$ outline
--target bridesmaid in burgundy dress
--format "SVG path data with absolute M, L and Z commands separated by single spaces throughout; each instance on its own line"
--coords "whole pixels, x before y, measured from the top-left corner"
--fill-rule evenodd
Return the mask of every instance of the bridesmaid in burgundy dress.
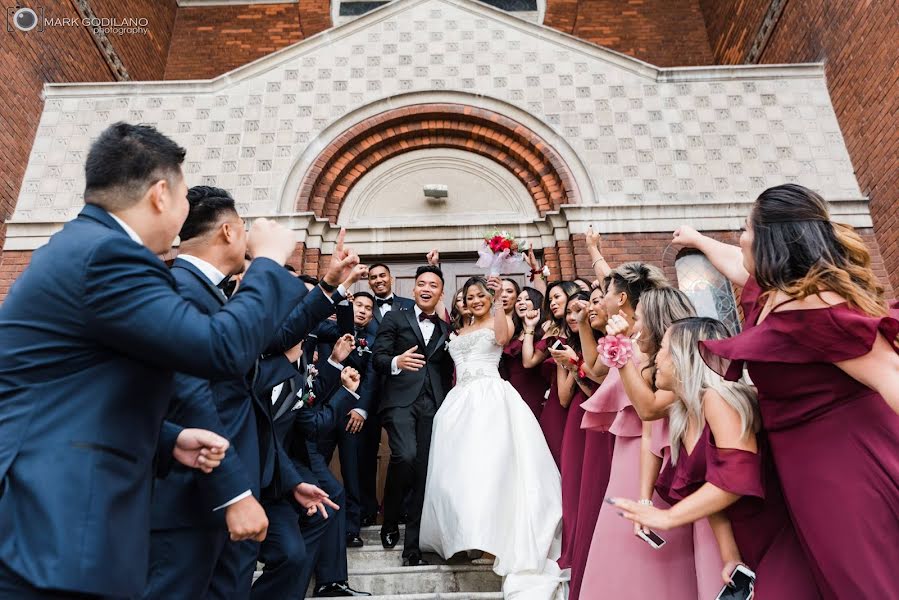
M 550 351 L 557 364 L 562 368 L 558 370 L 560 403 L 568 410 L 562 441 L 561 455 L 562 511 L 563 530 L 562 537 L 562 552 L 558 562 L 559 566 L 564 569 L 570 567 L 574 543 L 574 537 L 579 507 L 579 498 L 584 460 L 585 432 L 580 426 L 584 411 L 581 405 L 592 394 L 595 387 L 586 377 L 581 378 L 579 372 L 582 358 L 579 335 L 571 335 L 562 349 Z M 580 291 L 570 297 L 566 309 L 566 326 L 570 332 L 576 332 L 578 328 L 578 313 L 583 311 L 585 303 L 590 297 L 584 292 Z
M 525 333 L 522 352 L 523 364 L 526 369 L 541 365 L 541 372 L 550 386 L 546 402 L 540 417 L 540 425 L 557 466 L 561 467 L 561 449 L 568 408 L 560 403 L 558 388 L 558 367 L 548 350 L 557 340 L 562 344 L 567 343 L 568 332 L 565 320 L 566 310 L 569 297 L 580 291 L 579 287 L 570 280 L 549 284 L 544 302 L 544 312 L 548 316 L 543 326 L 544 337 L 538 342 L 534 343 L 534 333 L 539 324 L 539 312 L 535 310 L 527 313 L 525 320 Z
M 820 595 L 787 511 L 763 435 L 755 436 L 760 424 L 755 391 L 743 381 L 729 383 L 706 367 L 696 349 L 698 341 L 724 339 L 730 335 L 724 323 L 710 318 L 694 317 L 677 322 L 668 329 L 657 357 L 656 383 L 659 388 L 675 393 L 677 400 L 670 410 L 670 459 L 659 476 L 654 488 L 673 508 L 661 509 L 622 499 L 613 499 L 626 518 L 655 530 L 665 530 L 707 518 L 715 537 L 695 537 L 694 552 L 697 562 L 712 549 L 722 560 L 709 561 L 723 567 L 722 577 L 726 582 L 736 564 L 743 563 L 757 574 L 756 594 L 761 599 L 815 600 Z M 697 541 L 706 542 L 711 548 L 696 548 Z M 719 582 L 703 596 L 710 598 Z M 704 569 L 697 563 L 697 571 Z
M 865 245 L 851 228 L 831 222 L 825 201 L 812 191 L 789 183 L 767 190 L 756 200 L 738 249 L 716 242 L 684 226 L 675 232 L 674 243 L 699 249 L 733 282 L 743 286 L 744 332 L 730 339 L 700 343 L 706 363 L 731 381 L 739 378 L 745 364 L 758 391 L 760 412 L 789 511 L 824 598 L 890 598 L 898 595 L 894 572 L 899 560 L 899 425 L 899 321 L 889 316 Z
M 525 368 L 522 359 L 522 352 L 526 330 L 524 323 L 524 317 L 528 311 L 535 310 L 539 313 L 539 322 L 543 322 L 542 308 L 543 300 L 543 295 L 534 288 L 527 287 L 519 293 L 514 306 L 515 314 L 514 322 L 516 329 L 512 340 L 504 347 L 500 367 L 501 374 L 518 392 L 539 421 L 546 393 L 549 386 L 542 374 L 539 367 Z M 538 335 L 542 337 L 542 331 L 536 330 L 531 330 L 531 335 Z

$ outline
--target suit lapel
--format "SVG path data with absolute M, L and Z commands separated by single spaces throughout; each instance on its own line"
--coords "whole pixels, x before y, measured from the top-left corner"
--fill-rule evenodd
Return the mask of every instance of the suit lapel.
M 427 356 L 429 358 L 443 345 L 448 333 L 448 327 L 441 318 L 439 325 L 435 326 L 435 330 L 432 336 L 432 341 L 433 345 L 429 344 L 429 348 Z M 435 337 L 437 343 L 433 343 Z
M 193 264 L 180 258 L 176 258 L 171 268 L 181 268 L 186 270 L 199 279 L 206 289 L 217 301 L 221 305 L 225 305 L 226 299 L 223 291 L 217 287 Z
M 405 311 L 400 311 L 400 314 L 404 315 L 411 326 L 413 331 L 419 342 L 419 353 L 424 354 L 427 347 L 414 310 L 407 310 Z

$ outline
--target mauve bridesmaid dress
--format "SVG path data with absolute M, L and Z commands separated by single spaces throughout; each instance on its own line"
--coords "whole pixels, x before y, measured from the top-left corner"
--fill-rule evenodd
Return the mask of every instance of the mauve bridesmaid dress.
M 504 347 L 500 368 L 501 375 L 516 389 L 535 416 L 539 421 L 545 399 L 546 391 L 549 386 L 539 366 L 529 369 L 524 367 L 522 359 L 522 352 L 523 342 L 515 338 Z
M 576 525 L 579 508 L 579 496 L 582 483 L 585 443 L 585 431 L 580 426 L 584 411 L 581 405 L 586 399 L 586 395 L 577 387 L 568 410 L 561 452 L 561 475 L 563 516 L 562 551 L 559 561 L 560 568 L 570 568 L 572 560 Z
M 543 363 L 540 368 L 545 381 L 549 383 L 549 394 L 540 417 L 539 422 L 547 443 L 557 465 L 561 470 L 561 453 L 568 408 L 562 407 L 559 398 L 557 382 L 557 368 L 555 360 L 549 356 Z M 548 346 L 558 339 L 564 344 L 568 341 L 564 337 L 547 337 L 535 343 L 535 349 L 542 352 L 546 352 Z

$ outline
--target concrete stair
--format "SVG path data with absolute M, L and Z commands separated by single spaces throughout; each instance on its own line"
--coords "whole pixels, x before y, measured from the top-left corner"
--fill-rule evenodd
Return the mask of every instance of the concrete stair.
M 474 565 L 463 558 L 446 561 L 433 554 L 426 554 L 424 558 L 430 562 L 429 566 L 402 567 L 402 549 L 404 529 L 401 525 L 401 540 L 394 549 L 383 549 L 380 540 L 380 526 L 363 528 L 361 536 L 365 544 L 364 548 L 348 548 L 349 583 L 355 589 L 370 592 L 373 600 L 502 600 L 501 578 L 494 574 L 490 565 Z

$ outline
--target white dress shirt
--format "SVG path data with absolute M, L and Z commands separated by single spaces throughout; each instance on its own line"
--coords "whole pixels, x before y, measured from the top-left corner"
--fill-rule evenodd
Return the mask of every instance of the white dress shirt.
M 435 331 L 436 325 L 430 320 L 419 320 L 419 316 L 424 312 L 415 304 L 414 311 L 416 321 L 420 329 L 426 345 L 430 343 L 431 338 Z M 398 356 L 395 356 L 391 363 L 391 375 L 399 375 L 403 370 L 397 367 Z M 417 353 L 421 354 L 425 354 L 425 348 L 419 348 Z
M 376 300 L 376 307 L 380 312 L 381 317 L 387 314 L 392 308 L 392 304 L 385 303 L 377 307 L 377 298 Z M 380 300 L 384 300 L 393 299 L 395 302 L 394 294 L 392 293 Z
M 133 228 L 132 228 L 124 221 L 120 218 L 114 214 L 108 213 L 122 228 L 131 239 L 140 245 L 144 245 L 143 241 Z

